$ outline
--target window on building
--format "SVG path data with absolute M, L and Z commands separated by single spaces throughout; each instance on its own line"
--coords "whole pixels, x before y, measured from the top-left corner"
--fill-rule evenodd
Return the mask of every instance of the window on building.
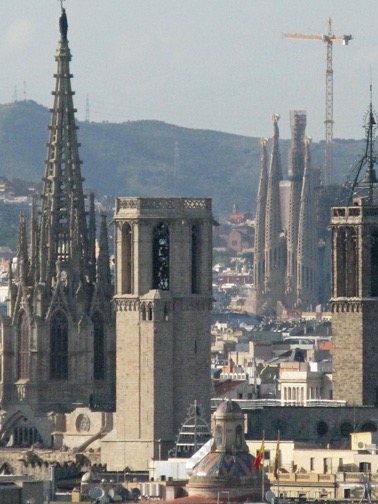
M 351 490 L 349 488 L 345 488 L 344 491 L 344 498 L 351 498 Z
M 331 458 L 327 458 L 329 457 L 323 459 L 323 472 L 324 474 L 328 474 L 331 473 L 332 469 Z
M 42 443 L 42 439 L 37 429 L 33 427 L 23 426 L 16 426 L 13 430 L 14 446 L 21 447 L 29 447 L 35 443 Z
M 53 380 L 64 380 L 68 379 L 68 323 L 66 315 L 60 311 L 56 311 L 52 317 L 50 325 L 50 378 Z
M 92 317 L 94 332 L 93 362 L 94 379 L 99 380 L 104 380 L 105 376 L 105 346 L 104 327 L 104 323 L 102 315 L 96 311 Z
M 163 223 L 159 223 L 154 229 L 153 234 L 153 282 L 152 289 L 169 290 L 169 255 L 170 249 L 169 234 L 169 230 L 167 225 Z
M 314 471 L 315 469 L 315 459 L 316 458 L 312 457 L 310 459 L 310 471 Z
M 121 264 L 119 265 L 121 273 L 121 289 L 123 294 L 128 294 L 132 293 L 132 233 L 130 224 L 125 223 L 122 228 L 122 236 L 121 245 L 122 249 L 121 256 Z
M 367 473 L 371 472 L 371 463 L 367 462 L 360 462 L 359 465 L 359 472 L 363 473 Z
M 26 314 L 23 310 L 20 314 L 18 322 L 17 331 L 17 380 L 29 378 L 29 325 L 27 319 Z

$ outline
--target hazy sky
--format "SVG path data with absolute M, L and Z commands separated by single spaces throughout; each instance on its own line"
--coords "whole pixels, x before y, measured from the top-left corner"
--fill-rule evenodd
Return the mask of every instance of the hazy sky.
M 68 0 L 63 3 L 67 11 L 69 26 L 68 37 L 73 58 L 71 67 L 78 119 L 85 119 L 87 95 L 90 103 L 90 120 L 122 122 L 128 120 L 155 119 L 186 127 L 216 130 L 259 137 L 272 135 L 271 115 L 278 111 L 281 115 L 281 137 L 289 138 L 289 109 L 303 109 L 307 111 L 307 132 L 317 141 L 324 139 L 326 43 L 315 40 L 290 40 L 282 38 L 282 32 L 327 33 L 327 17 L 332 16 L 334 35 L 351 34 L 355 37 L 346 48 L 340 42 L 333 45 L 335 138 L 363 138 L 363 117 L 369 103 L 370 74 L 372 75 L 374 100 L 378 108 L 378 0 L 220 0 Z M 13 100 L 16 88 L 18 99 L 32 99 L 48 107 L 52 106 L 53 75 L 55 71 L 54 54 L 59 36 L 58 23 L 61 3 L 56 0 L 2 0 L 0 14 L 0 103 L 7 103 Z

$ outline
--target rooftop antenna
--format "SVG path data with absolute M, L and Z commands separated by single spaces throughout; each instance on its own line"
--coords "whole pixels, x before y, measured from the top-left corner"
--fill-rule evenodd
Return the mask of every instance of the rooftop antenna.
M 62 11 L 63 9 L 63 2 L 67 0 L 58 0 L 60 3 Z

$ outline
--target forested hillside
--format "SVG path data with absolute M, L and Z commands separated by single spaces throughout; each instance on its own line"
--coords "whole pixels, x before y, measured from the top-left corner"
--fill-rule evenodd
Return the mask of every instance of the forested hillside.
M 255 208 L 261 150 L 258 139 L 212 131 L 190 129 L 155 121 L 138 121 L 121 123 L 79 123 L 78 137 L 81 144 L 82 173 L 85 178 L 85 191 L 93 190 L 98 194 L 116 196 L 212 196 L 215 216 L 221 218 L 229 214 L 233 203 L 237 203 L 242 210 L 254 212 Z M 49 110 L 29 100 L 0 106 L 0 176 L 15 177 L 30 181 L 38 181 L 43 177 L 50 116 Z M 363 141 L 347 140 L 335 140 L 334 153 L 334 171 L 336 181 L 344 180 L 352 166 L 363 150 Z M 311 144 L 312 164 L 315 168 L 323 162 L 324 142 Z M 287 172 L 287 160 L 288 140 L 280 140 L 281 153 L 284 178 Z

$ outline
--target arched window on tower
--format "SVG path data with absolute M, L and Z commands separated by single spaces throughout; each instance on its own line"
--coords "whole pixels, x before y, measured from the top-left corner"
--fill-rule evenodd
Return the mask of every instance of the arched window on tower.
M 56 311 L 51 318 L 50 329 L 50 379 L 55 380 L 68 380 L 68 323 L 66 315 L 60 311 Z
M 29 379 L 29 326 L 25 312 L 21 312 L 19 316 L 17 328 L 17 380 L 25 379 Z
M 105 376 L 105 346 L 104 327 L 104 323 L 102 315 L 97 311 L 92 315 L 92 320 L 94 331 L 93 356 L 93 361 L 94 379 L 99 380 L 104 380 Z
M 336 297 L 355 297 L 358 293 L 358 261 L 357 238 L 357 234 L 356 229 L 352 226 L 344 226 L 336 229 L 336 247 L 334 255 L 334 262 L 336 266 L 334 272 L 336 276 Z
M 169 231 L 168 226 L 164 223 L 160 223 L 153 229 L 153 268 L 152 289 L 169 290 L 169 254 L 170 250 L 169 235 Z
M 132 289 L 132 232 L 131 227 L 129 223 L 125 223 L 122 228 L 122 236 L 121 247 L 122 247 L 120 268 L 121 272 L 121 286 L 122 294 L 131 294 L 133 290 Z
M 219 425 L 217 425 L 215 431 L 215 439 L 216 449 L 218 450 L 222 449 L 223 439 L 222 431 L 222 427 Z
M 238 425 L 235 430 L 235 446 L 237 449 L 241 449 L 242 448 L 243 434 L 243 429 L 241 425 Z
M 192 294 L 200 294 L 200 249 L 199 251 L 200 241 L 199 230 L 197 226 L 193 224 L 192 228 L 191 239 L 191 290 Z

